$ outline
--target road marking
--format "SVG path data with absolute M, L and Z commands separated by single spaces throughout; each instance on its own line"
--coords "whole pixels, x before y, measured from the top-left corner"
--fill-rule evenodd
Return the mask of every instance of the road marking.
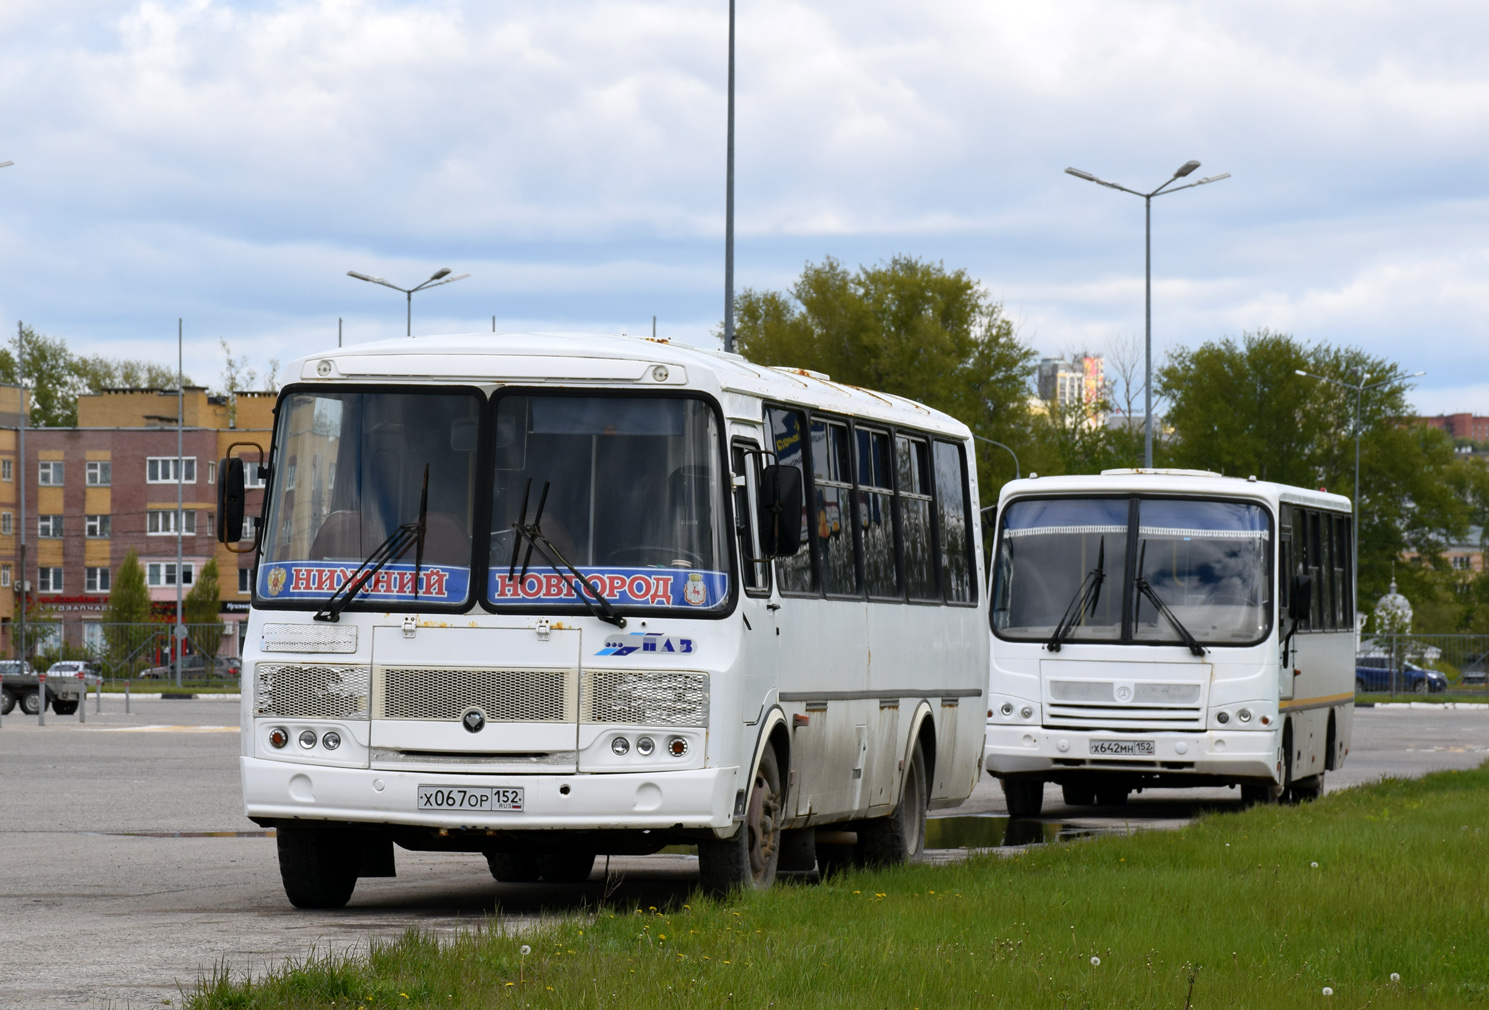
M 241 732 L 240 726 L 185 725 L 151 724 L 140 726 L 103 727 L 88 727 L 85 731 L 96 732 L 149 732 L 176 733 Z

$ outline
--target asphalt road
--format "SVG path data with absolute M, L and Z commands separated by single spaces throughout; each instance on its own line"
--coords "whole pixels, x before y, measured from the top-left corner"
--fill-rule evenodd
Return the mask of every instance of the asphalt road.
M 52 716 L 44 729 L 13 714 L 0 733 L 0 1006 L 155 1006 L 180 1002 L 179 990 L 222 963 L 237 974 L 323 951 L 364 946 L 370 937 L 395 937 L 411 926 L 438 933 L 476 926 L 519 930 L 542 913 L 589 907 L 602 900 L 657 902 L 686 894 L 696 878 L 692 857 L 667 855 L 614 860 L 586 886 L 497 885 L 478 856 L 397 852 L 398 877 L 361 881 L 348 909 L 329 913 L 296 912 L 282 897 L 273 841 L 242 815 L 237 780 L 238 704 L 200 701 L 135 701 L 132 716 L 122 714 L 122 700 L 109 698 L 86 725 Z M 1330 790 L 1380 777 L 1475 766 L 1489 756 L 1489 707 L 1472 710 L 1375 709 L 1358 711 L 1348 768 L 1329 776 Z M 1136 795 L 1124 808 L 1070 810 L 1053 787 L 1046 795 L 1047 833 L 1063 827 L 1079 830 L 1178 826 L 1202 807 L 1240 806 L 1234 790 L 1161 791 Z M 1005 813 L 997 783 L 985 777 L 957 816 Z

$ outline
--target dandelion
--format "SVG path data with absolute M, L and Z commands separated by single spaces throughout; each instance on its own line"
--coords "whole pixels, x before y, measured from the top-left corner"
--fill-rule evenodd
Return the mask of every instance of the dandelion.
M 520 954 L 525 957 L 531 953 L 531 949 L 529 945 L 525 944 L 520 947 Z
M 1094 955 L 1090 958 L 1090 962 L 1092 966 L 1099 966 L 1101 962 L 1099 957 Z
M 1312 869 L 1317 869 L 1319 865 L 1316 861 L 1314 861 L 1310 864 Z
M 1394 983 L 1399 982 L 1401 977 L 1399 973 L 1393 971 L 1390 976 L 1390 980 Z
M 1325 996 L 1333 996 L 1333 988 L 1326 986 L 1322 990 L 1322 994 Z

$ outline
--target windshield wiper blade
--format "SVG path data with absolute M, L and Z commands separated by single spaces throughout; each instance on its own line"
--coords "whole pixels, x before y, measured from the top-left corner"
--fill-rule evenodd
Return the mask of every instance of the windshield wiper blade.
M 1056 652 L 1061 650 L 1063 639 L 1072 633 L 1082 616 L 1097 605 L 1102 584 L 1105 578 L 1104 567 L 1104 535 L 1099 541 L 1097 566 L 1086 575 L 1054 630 L 1050 639 L 1046 644 L 1047 651 Z
M 1170 623 L 1178 633 L 1183 642 L 1194 656 L 1203 656 L 1206 650 L 1199 644 L 1197 640 L 1150 585 L 1143 574 L 1146 548 L 1146 539 L 1141 546 L 1134 585 Z
M 418 601 L 420 589 L 420 580 L 427 527 L 427 510 L 428 498 L 429 466 L 427 462 L 424 471 L 417 528 L 416 553 L 413 586 L 414 602 Z
M 532 524 L 525 523 L 528 497 L 532 481 L 529 477 L 525 490 L 521 518 L 512 527 L 528 544 L 519 578 L 526 575 L 534 550 L 563 578 L 579 600 L 597 619 L 623 629 L 627 622 L 592 581 L 568 561 L 548 537 L 542 532 L 540 523 L 551 482 L 545 482 Z M 514 576 L 519 543 L 515 537 L 508 578 Z
M 412 545 L 418 547 L 414 577 L 414 600 L 418 599 L 420 570 L 426 529 L 428 468 L 426 463 L 419 518 L 416 522 L 402 524 L 369 555 L 336 591 L 328 597 L 322 609 L 312 617 L 317 621 L 338 622 L 340 614 L 375 575 L 385 567 L 403 556 Z

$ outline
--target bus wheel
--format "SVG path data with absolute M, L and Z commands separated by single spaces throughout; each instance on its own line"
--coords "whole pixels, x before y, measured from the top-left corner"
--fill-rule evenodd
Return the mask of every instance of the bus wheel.
M 21 695 L 20 703 L 23 714 L 30 716 L 38 715 L 41 710 L 41 702 L 38 690 L 30 690 Z
M 560 852 L 535 856 L 537 868 L 543 880 L 555 883 L 582 883 L 587 881 L 591 875 L 596 857 L 594 853 L 577 852 Z
M 1098 786 L 1096 790 L 1096 800 L 1098 806 L 1121 806 L 1127 803 L 1130 791 L 1124 784 Z
M 727 839 L 708 839 L 699 843 L 700 886 L 707 894 L 723 896 L 740 889 L 765 890 L 773 884 L 780 855 L 781 825 L 784 802 L 778 763 L 773 745 L 767 745 L 754 775 L 746 805 L 745 818 L 733 836 Z
M 280 826 L 276 831 L 279 866 L 285 893 L 293 906 L 306 909 L 340 908 L 346 905 L 357 883 L 354 837 L 343 831 L 302 826 Z
M 1241 784 L 1241 794 L 1243 805 L 1247 807 L 1275 803 L 1281 798 L 1282 788 L 1268 783 L 1248 783 Z
M 1041 811 L 1044 791 L 1044 782 L 1039 779 L 1029 779 L 1021 778 L 1015 779 L 1005 778 L 1000 781 L 1008 812 L 1011 817 L 1037 817 Z
M 921 743 L 917 741 L 912 751 L 910 765 L 907 769 L 900 802 L 891 815 L 859 823 L 859 856 L 865 864 L 871 866 L 899 865 L 918 857 L 924 849 L 928 797 L 926 768 Z
M 1096 789 L 1087 783 L 1079 782 L 1077 783 L 1066 783 L 1061 786 L 1063 801 L 1069 806 L 1087 806 L 1096 804 Z
M 16 694 L 9 688 L 0 689 L 0 715 L 7 715 L 12 712 L 16 704 Z
M 65 700 L 59 697 L 52 698 L 52 708 L 55 714 L 60 716 L 71 715 L 76 713 L 79 703 L 77 699 Z
M 1294 802 L 1312 802 L 1322 797 L 1324 790 L 1324 772 L 1292 782 L 1290 792 Z
M 506 883 L 527 883 L 536 882 L 541 874 L 538 859 L 530 854 L 489 851 L 485 854 L 491 874 L 496 881 Z

